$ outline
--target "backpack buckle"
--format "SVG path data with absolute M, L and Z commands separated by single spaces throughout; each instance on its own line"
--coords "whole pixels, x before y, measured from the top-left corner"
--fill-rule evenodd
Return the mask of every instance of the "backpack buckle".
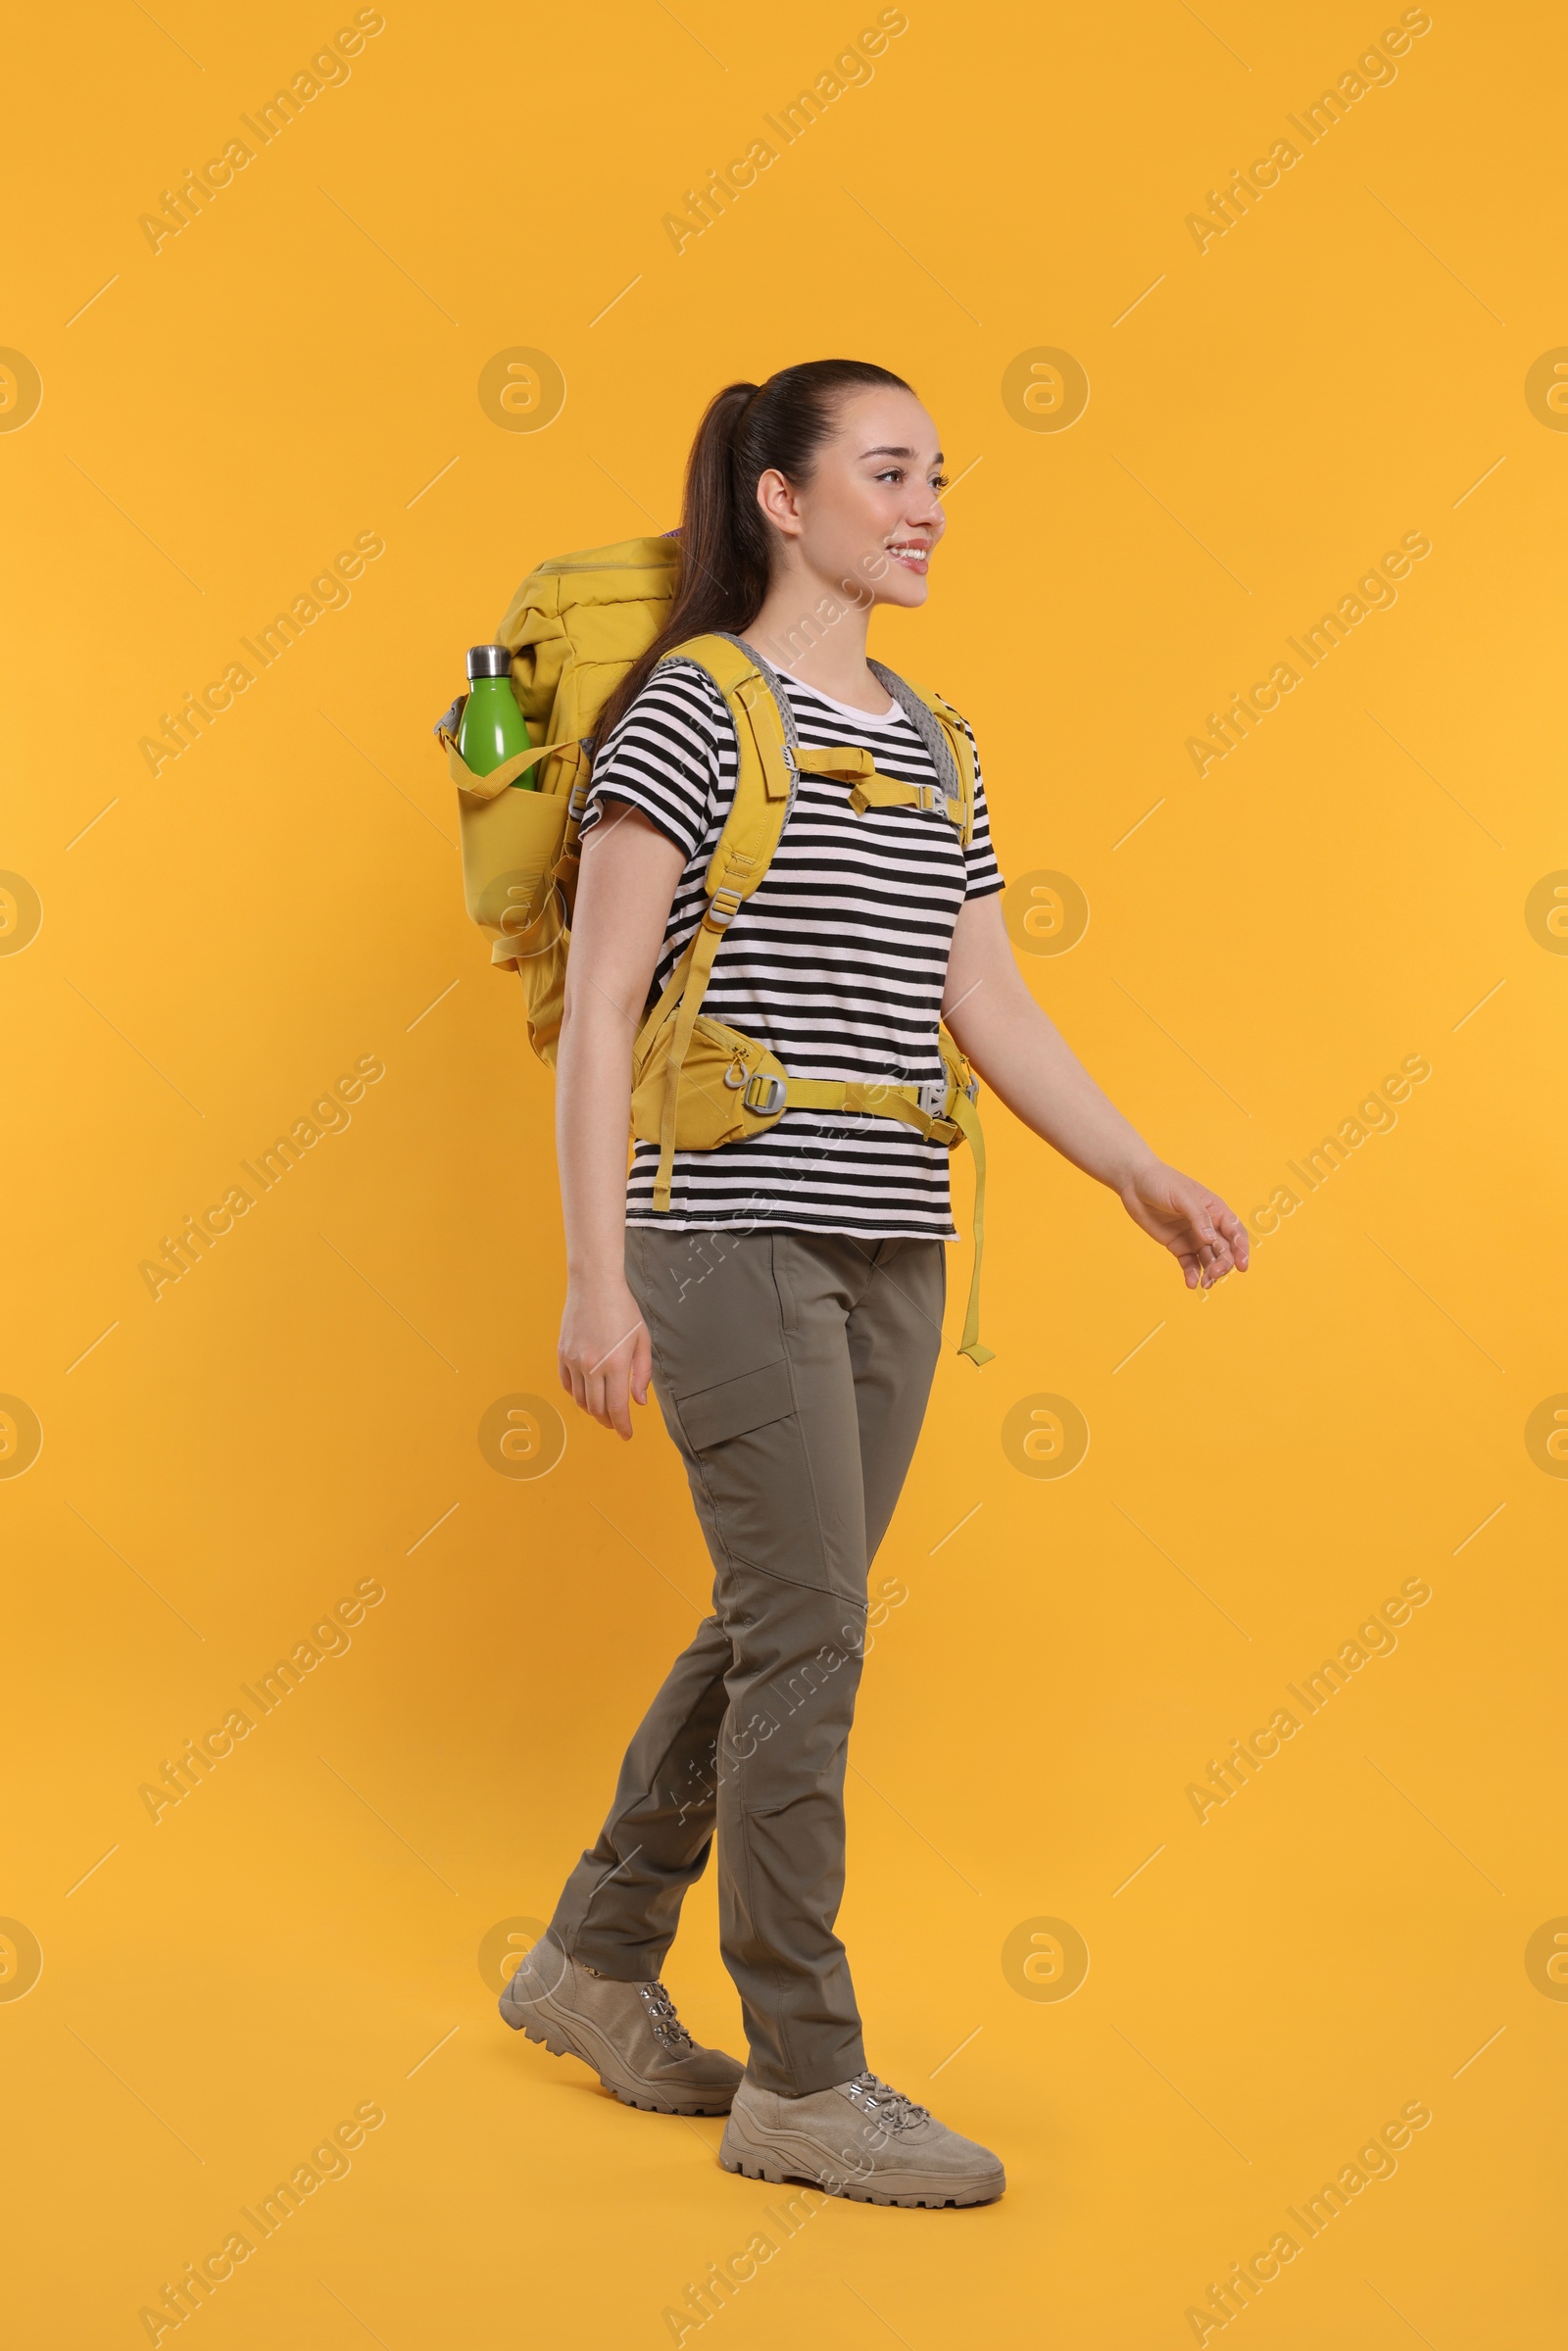
M 945 1112 L 948 1094 L 948 1080 L 946 1075 L 940 1078 L 921 1082 L 916 1089 L 919 1106 L 927 1116 L 933 1119 L 940 1118 Z
M 712 928 L 723 930 L 737 913 L 743 901 L 742 894 L 738 889 L 723 887 L 713 893 L 705 918 Z
M 787 1101 L 787 1085 L 785 1080 L 771 1073 L 756 1072 L 748 1079 L 742 1097 L 744 1106 L 762 1114 L 770 1114 L 783 1108 Z

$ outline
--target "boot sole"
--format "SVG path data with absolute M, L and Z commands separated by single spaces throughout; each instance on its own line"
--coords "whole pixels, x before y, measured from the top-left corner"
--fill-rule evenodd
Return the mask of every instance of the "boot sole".
M 602 2059 L 575 2045 L 564 2023 L 539 2014 L 544 2004 L 536 2001 L 517 2014 L 504 1992 L 499 2006 L 503 2021 L 554 2056 L 569 2056 L 589 2067 L 598 2077 L 602 2086 L 623 2104 L 638 2110 L 686 2117 L 723 2117 L 730 2112 L 730 2101 L 674 2103 L 662 2098 L 646 2085 L 623 2085 L 602 2071 Z
M 846 2199 L 890 2207 L 934 2209 L 974 2207 L 1001 2199 L 1006 2186 L 1004 2169 L 948 2186 L 917 2184 L 913 2174 L 889 2172 L 881 2188 L 825 2170 L 813 2172 L 807 2162 L 793 2169 L 786 2157 L 760 2149 L 735 2130 L 733 2115 L 719 2152 L 720 2167 L 729 2173 L 776 2185 L 796 2183 Z

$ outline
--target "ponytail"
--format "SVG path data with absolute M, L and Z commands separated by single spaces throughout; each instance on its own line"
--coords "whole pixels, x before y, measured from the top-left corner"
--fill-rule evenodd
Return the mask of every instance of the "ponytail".
M 744 635 L 765 600 L 772 568 L 772 535 L 757 501 L 760 474 L 773 467 L 795 484 L 809 480 L 817 452 L 833 428 L 839 402 L 854 391 L 873 388 L 911 389 L 902 378 L 872 364 L 827 359 L 779 370 L 760 386 L 736 381 L 712 398 L 700 424 L 689 456 L 679 532 L 680 562 L 677 588 L 664 627 L 608 699 L 595 734 L 598 745 L 606 744 L 660 662 L 679 643 L 709 632 Z

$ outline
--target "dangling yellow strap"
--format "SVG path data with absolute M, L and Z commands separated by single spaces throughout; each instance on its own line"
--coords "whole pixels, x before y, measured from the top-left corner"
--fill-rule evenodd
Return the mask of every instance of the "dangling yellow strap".
M 684 983 L 668 1054 L 661 1114 L 660 1156 L 654 1184 L 653 1204 L 657 1212 L 669 1210 L 681 1071 L 725 924 L 715 922 L 706 913 L 694 937 L 686 963 Z M 734 894 L 717 894 L 724 899 Z
M 974 1228 L 974 1249 L 970 1287 L 959 1350 L 978 1367 L 994 1359 L 994 1351 L 981 1345 L 978 1335 L 980 1281 L 984 1239 L 984 1212 L 986 1166 L 983 1134 L 975 1105 L 962 1093 L 955 1095 L 951 1114 L 972 1150 L 975 1164 Z

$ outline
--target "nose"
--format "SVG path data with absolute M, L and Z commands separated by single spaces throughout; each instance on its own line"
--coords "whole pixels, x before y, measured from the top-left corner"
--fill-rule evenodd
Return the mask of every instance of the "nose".
M 909 526 L 930 533 L 933 537 L 940 536 L 945 526 L 945 514 L 939 494 L 928 482 L 922 481 L 914 485 L 906 515 Z

